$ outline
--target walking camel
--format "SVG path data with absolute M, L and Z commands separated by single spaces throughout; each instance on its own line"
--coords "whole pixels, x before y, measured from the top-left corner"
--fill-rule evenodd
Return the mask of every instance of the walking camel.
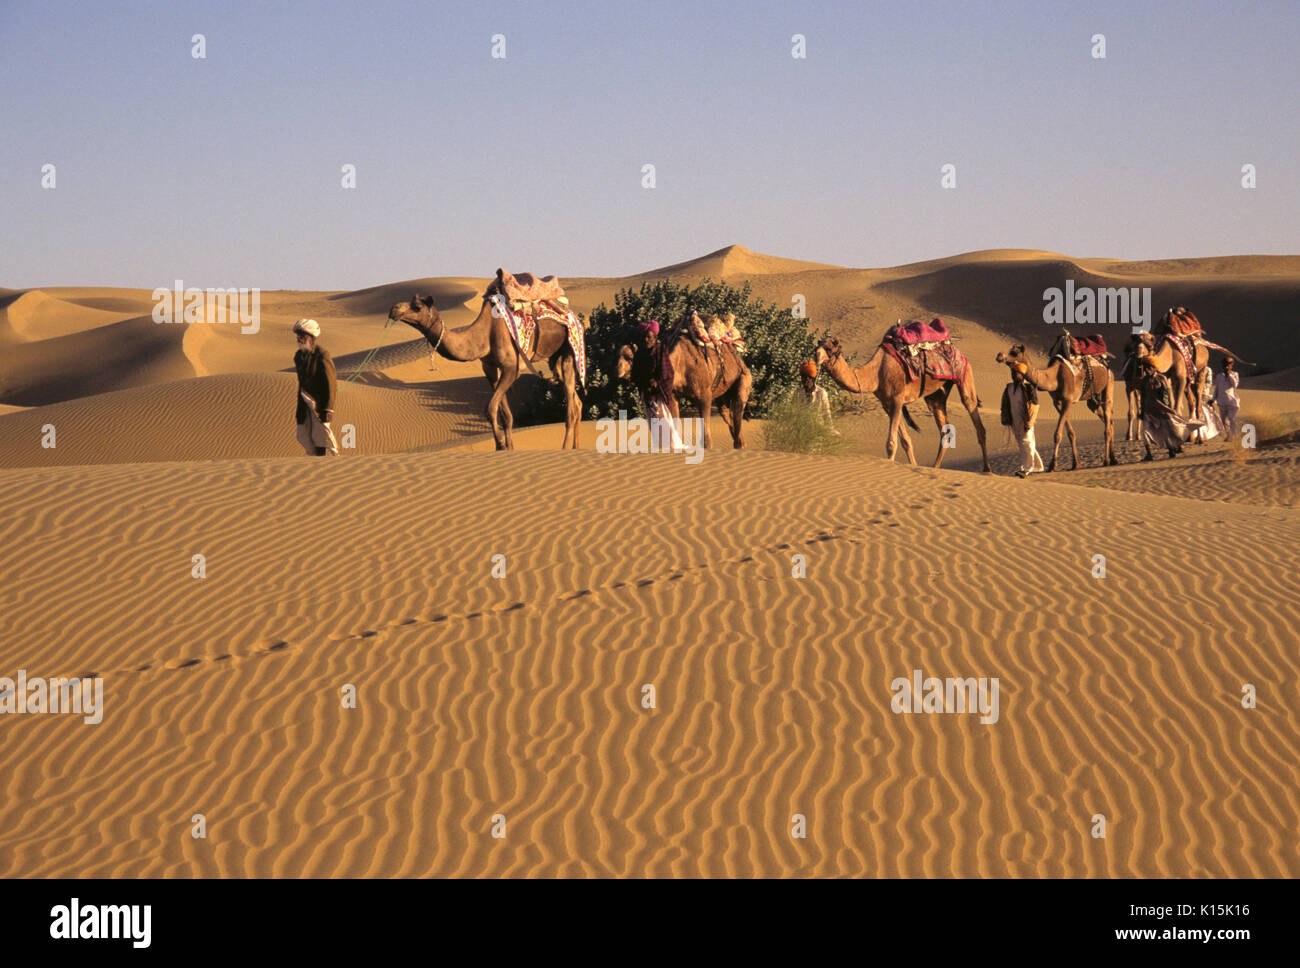
M 698 404 L 702 420 L 703 443 L 706 450 L 712 447 L 710 419 L 715 400 L 732 437 L 734 449 L 744 449 L 743 420 L 752 387 L 752 372 L 732 346 L 723 346 L 707 351 L 696 344 L 686 333 L 684 327 L 680 327 L 669 336 L 668 352 L 673 372 L 673 386 L 667 402 L 673 421 L 681 420 L 677 397 L 679 393 Z M 631 379 L 638 354 L 649 353 L 644 346 L 625 345 L 619 348 L 616 371 L 618 379 Z M 638 386 L 639 390 L 645 395 L 648 387 Z
M 1113 411 L 1114 376 L 1102 358 L 1092 355 L 1079 357 L 1072 363 L 1065 358 L 1069 337 L 1063 334 L 1049 352 L 1049 365 L 1041 369 L 1034 368 L 1030 363 L 1023 343 L 1014 345 L 1005 353 L 998 352 L 996 362 L 1010 365 L 1023 362 L 1029 368 L 1025 376 L 1037 389 L 1049 393 L 1059 416 L 1054 434 L 1052 459 L 1046 471 L 1055 471 L 1063 427 L 1068 436 L 1075 471 L 1079 465 L 1075 432 L 1069 420 L 1069 412 L 1072 405 L 1082 400 L 1103 422 L 1105 438 L 1104 464 L 1118 465 L 1114 450 L 1112 415 Z
M 479 361 L 493 391 L 484 412 L 490 422 L 497 451 L 513 449 L 513 417 L 505 395 L 520 375 L 521 367 L 545 358 L 565 390 L 566 400 L 565 432 L 561 448 L 577 448 L 581 410 L 577 394 L 576 365 L 565 326 L 545 316 L 539 318 L 532 354 L 527 360 L 522 357 L 501 316 L 494 314 L 491 301 L 485 296 L 478 316 L 467 327 L 448 329 L 434 305 L 434 297 L 416 294 L 409 301 L 396 303 L 389 312 L 389 320 L 402 322 L 421 333 L 439 355 L 454 361 Z M 501 426 L 501 414 L 504 418 L 504 433 Z
M 1141 378 L 1139 362 L 1141 357 L 1149 354 L 1152 347 L 1152 339 L 1148 333 L 1138 333 L 1130 336 L 1125 346 L 1124 364 L 1121 372 L 1125 387 L 1127 406 L 1126 441 L 1135 441 L 1140 439 L 1141 398 L 1139 386 Z
M 1187 361 L 1182 352 L 1175 346 L 1172 338 L 1166 335 L 1159 339 L 1158 344 L 1153 349 L 1149 337 L 1146 352 L 1141 354 L 1142 359 L 1149 356 L 1154 359 L 1157 371 L 1168 376 L 1174 408 L 1184 415 L 1183 403 L 1187 404 L 1185 414 L 1194 419 L 1201 419 L 1200 406 L 1203 382 L 1208 379 L 1210 347 L 1200 339 L 1196 339 L 1192 355 L 1192 369 L 1189 374 Z M 1166 311 L 1161 323 L 1165 324 L 1174 310 Z
M 983 456 L 983 471 L 990 474 L 985 429 L 978 411 L 979 403 L 972 368 L 968 361 L 961 381 L 939 379 L 927 373 L 909 382 L 901 364 L 880 345 L 864 366 L 852 368 L 843 358 L 839 340 L 828 336 L 817 345 L 814 360 L 819 369 L 825 369 L 840 387 L 852 393 L 874 393 L 890 420 L 886 448 L 886 457 L 893 461 L 900 436 L 909 463 L 916 464 L 911 439 L 902 423 L 904 418 L 911 427 L 919 432 L 919 428 L 905 408 L 907 404 L 923 398 L 940 430 L 941 439 L 933 466 L 939 467 L 944 455 L 943 429 L 947 422 L 947 401 L 952 388 L 957 387 L 963 405 L 970 415 Z

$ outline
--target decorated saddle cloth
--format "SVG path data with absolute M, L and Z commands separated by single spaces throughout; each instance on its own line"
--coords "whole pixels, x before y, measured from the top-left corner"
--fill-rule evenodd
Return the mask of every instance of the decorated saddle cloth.
M 734 314 L 701 316 L 693 311 L 689 324 L 689 332 L 693 341 L 700 347 L 717 347 L 728 345 L 743 353 L 745 349 L 744 339 L 736 324 Z
M 880 346 L 898 361 L 909 383 L 928 375 L 937 380 L 962 382 L 968 367 L 968 360 L 951 342 L 951 334 L 942 320 L 936 317 L 928 323 L 918 320 L 893 326 L 886 332 Z
M 488 295 L 493 307 L 493 314 L 502 317 L 512 338 L 527 359 L 532 360 L 536 351 L 536 333 L 541 320 L 550 319 L 567 329 L 568 341 L 573 351 L 579 383 L 585 383 L 585 342 L 582 324 L 568 307 L 566 300 L 562 303 L 545 300 L 520 302 L 512 302 L 500 293 L 493 293 Z

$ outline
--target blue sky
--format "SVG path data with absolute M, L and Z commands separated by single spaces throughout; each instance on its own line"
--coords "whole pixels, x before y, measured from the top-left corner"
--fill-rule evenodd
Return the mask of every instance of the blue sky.
M 630 274 L 738 243 L 760 252 L 854 266 L 887 266 L 981 248 L 1020 247 L 1132 259 L 1300 251 L 1300 125 L 1300 18 L 1293 3 L 463 3 L 33 3 L 0 1 L 0 222 L 0 285 L 245 286 L 342 290 L 424 275 L 489 275 L 496 267 L 573 276 Z M 341 165 L 357 165 L 357 189 L 341 188 Z M 56 164 L 57 188 L 41 189 L 41 165 Z M 957 188 L 940 188 L 941 165 L 956 165 Z M 1106 35 L 1107 59 L 1090 56 L 1092 34 Z M 192 59 L 190 37 L 205 34 L 207 59 Z M 1240 169 L 1254 163 L 1259 187 L 1243 190 Z M 807 58 L 791 57 L 792 34 L 806 36 Z M 505 34 L 506 58 L 491 58 L 492 35 Z M 655 164 L 656 188 L 642 188 L 642 164 Z

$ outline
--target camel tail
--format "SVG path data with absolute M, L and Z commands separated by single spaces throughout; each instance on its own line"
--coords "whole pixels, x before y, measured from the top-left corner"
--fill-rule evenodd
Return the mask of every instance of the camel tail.
M 903 417 L 911 429 L 919 433 L 921 432 L 921 429 L 914 420 L 906 406 L 902 407 L 902 413 Z

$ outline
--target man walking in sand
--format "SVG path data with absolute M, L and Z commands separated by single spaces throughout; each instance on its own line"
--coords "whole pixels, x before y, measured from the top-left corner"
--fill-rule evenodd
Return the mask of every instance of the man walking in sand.
M 675 453 L 686 450 L 676 422 L 672 418 L 669 403 L 672 399 L 674 374 L 668 348 L 659 341 L 660 325 L 657 320 L 651 319 L 637 325 L 637 338 L 641 351 L 634 356 L 632 376 L 635 384 L 643 388 L 643 404 L 647 417 L 655 421 L 654 425 L 659 436 L 655 444 L 664 450 L 670 449 Z
M 814 361 L 809 360 L 802 363 L 799 371 L 804 405 L 815 414 L 823 425 L 834 435 L 839 436 L 839 431 L 834 428 L 827 391 L 816 384 L 817 366 Z
M 1237 426 L 1236 420 L 1240 404 L 1237 392 L 1240 378 L 1235 368 L 1235 360 L 1229 356 L 1224 362 L 1221 371 L 1214 377 L 1214 401 L 1222 418 L 1226 434 L 1230 437 L 1235 434 Z
M 1141 402 L 1142 437 L 1146 451 L 1143 461 L 1153 461 L 1152 446 L 1162 447 L 1168 450 L 1168 456 L 1172 459 L 1183 451 L 1182 443 L 1189 439 L 1193 432 L 1204 425 L 1203 421 L 1190 420 L 1179 415 L 1174 407 L 1169 381 L 1157 368 L 1154 356 L 1142 357 L 1140 364 L 1142 377 L 1139 387 Z
M 1016 363 L 1011 368 L 1012 381 L 1005 386 L 1001 404 L 1001 423 L 1011 427 L 1019 448 L 1020 466 L 1016 473 L 1018 477 L 1025 478 L 1032 472 L 1044 472 L 1044 466 L 1036 447 L 1035 425 L 1038 408 L 1037 388 L 1025 378 L 1029 367 L 1023 363 Z
M 298 391 L 296 415 L 298 441 L 310 456 L 338 455 L 338 449 L 330 426 L 337 393 L 335 366 L 329 352 L 317 344 L 320 333 L 320 326 L 314 319 L 298 319 L 293 328 L 299 347 L 293 358 L 298 379 Z

